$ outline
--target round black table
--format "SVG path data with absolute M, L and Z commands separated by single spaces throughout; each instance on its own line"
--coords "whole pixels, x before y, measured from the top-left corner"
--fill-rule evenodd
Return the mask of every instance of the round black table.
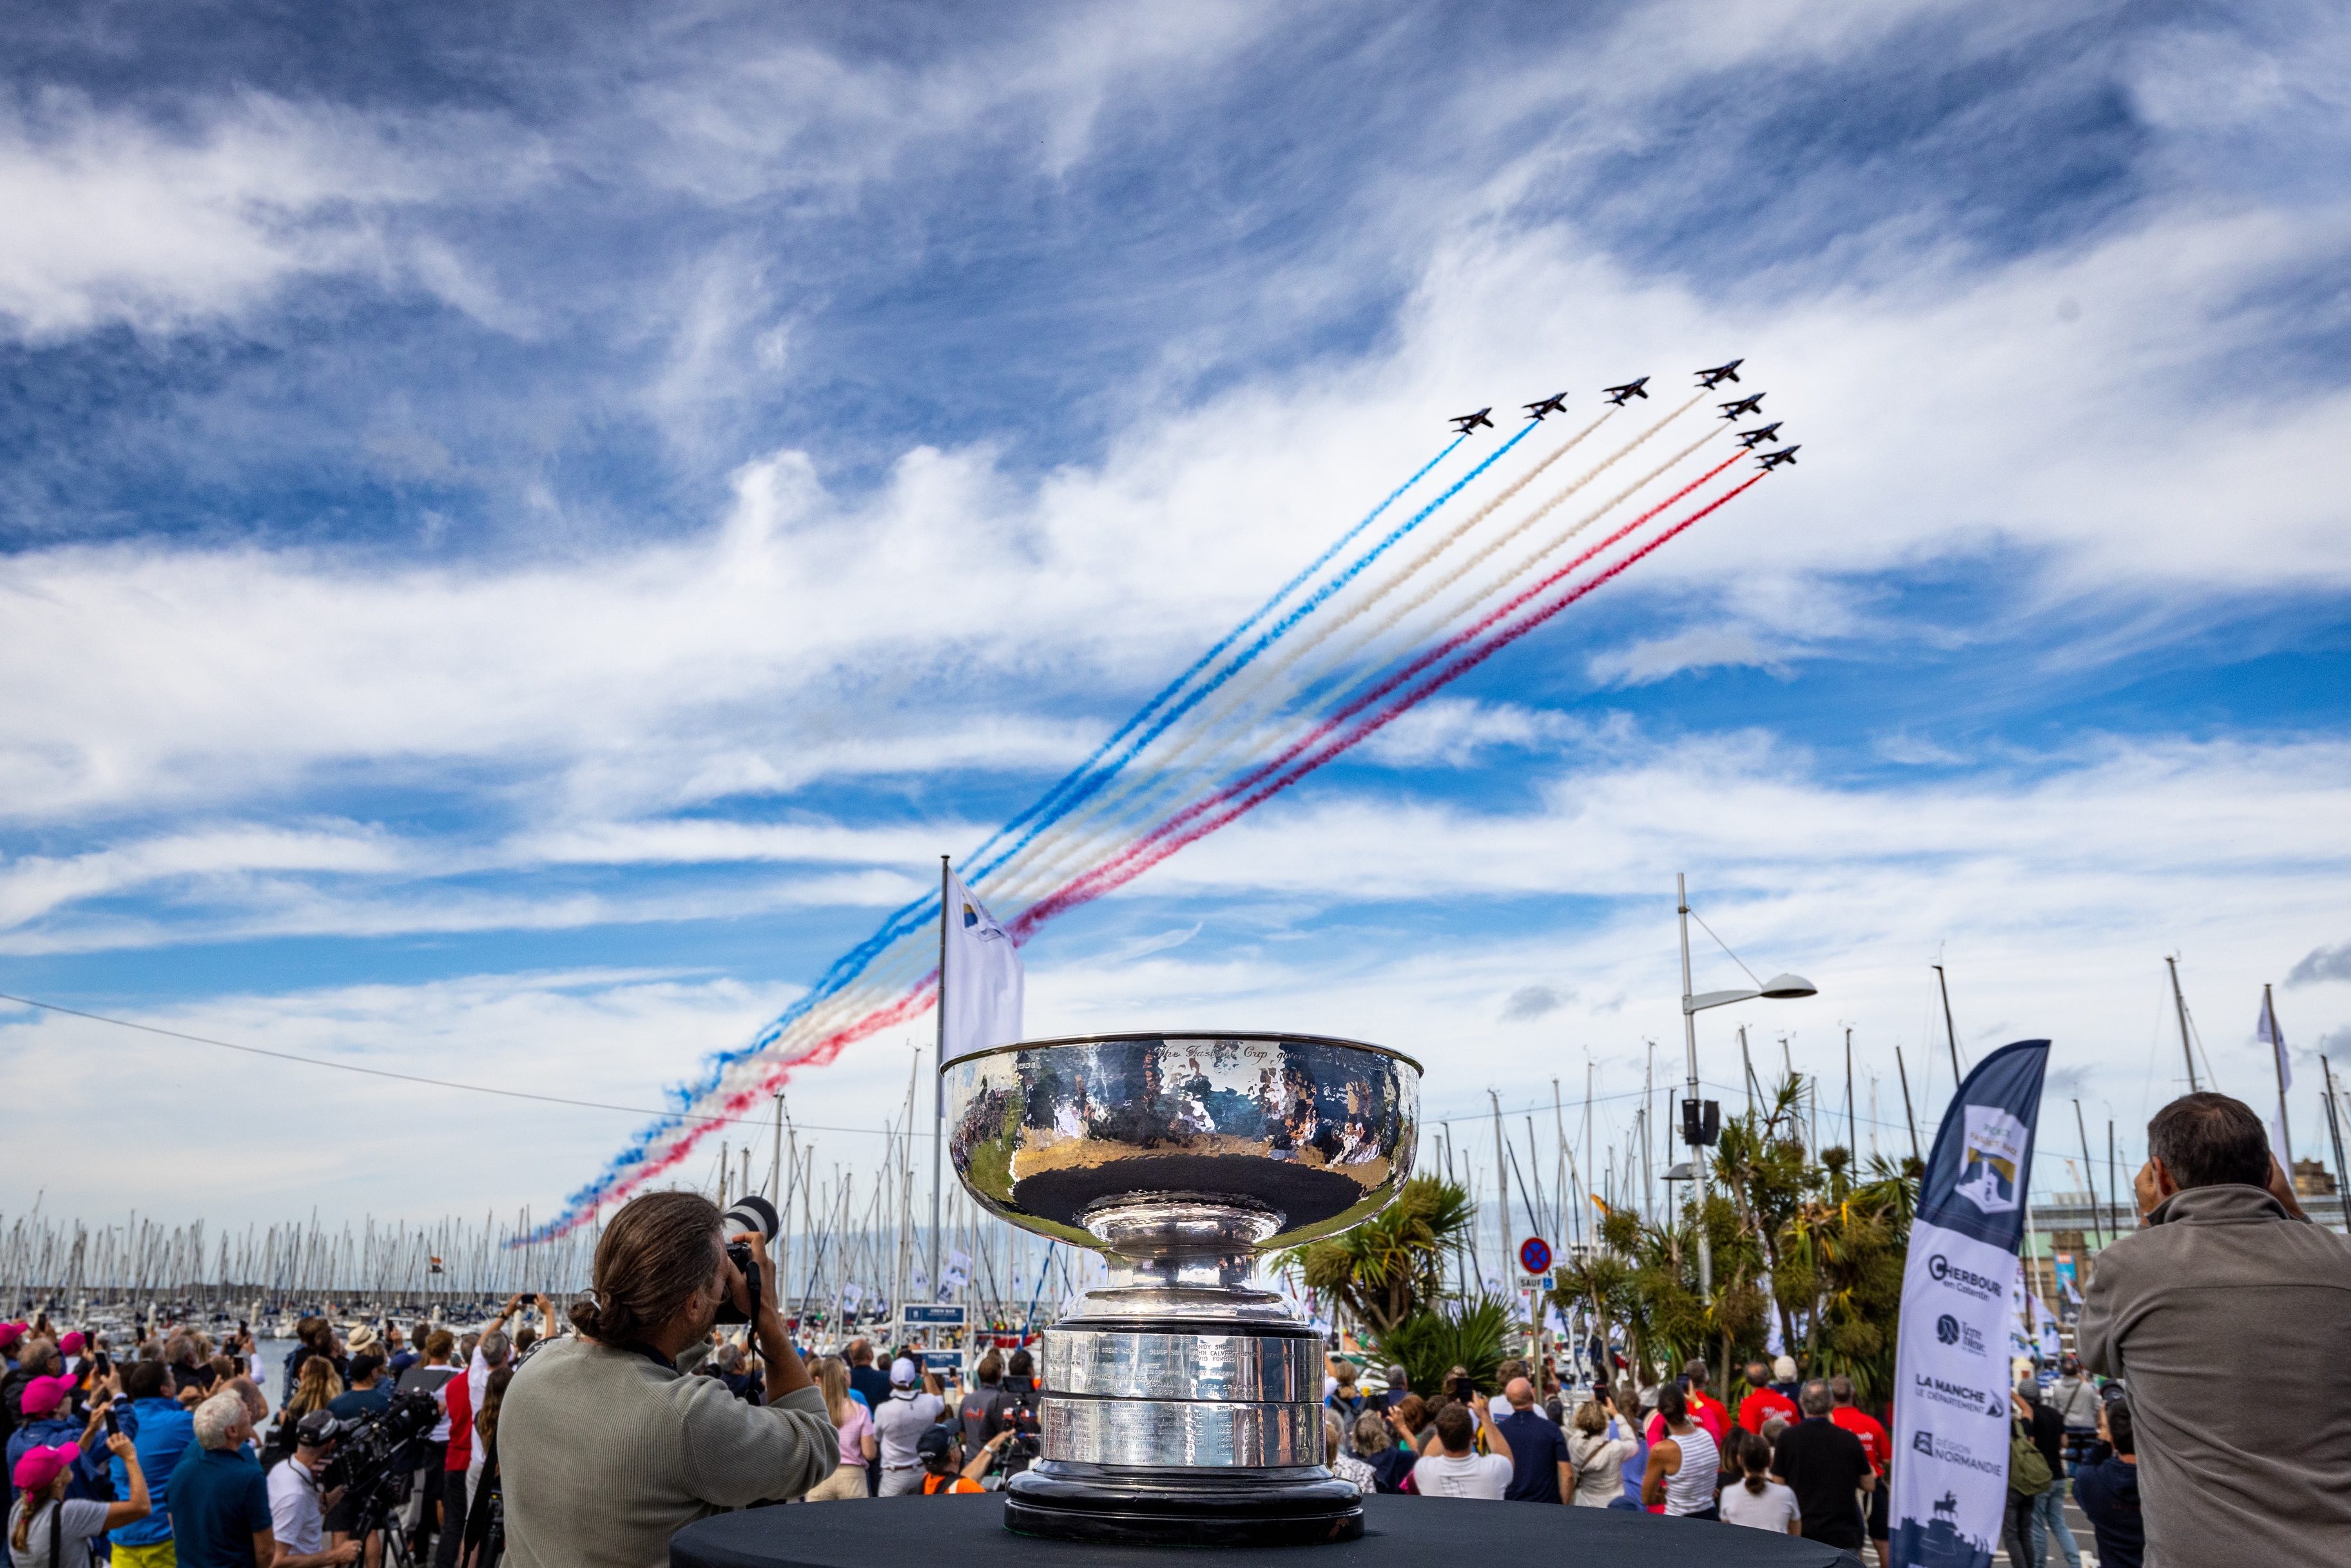
M 1814 1568 L 1857 1564 L 1850 1554 L 1818 1543 L 1748 1529 L 1625 1511 L 1380 1495 L 1364 1498 L 1366 1533 L 1354 1542 L 1286 1548 L 1235 1549 L 1235 1554 L 1281 1562 L 1296 1568 L 1414 1568 L 1500 1562 L 1545 1565 L 1702 1563 L 1708 1568 Z M 932 1561 L 950 1561 L 961 1568 L 1159 1568 L 1205 1549 L 1120 1546 L 1042 1540 L 1014 1535 L 1002 1528 L 1003 1499 L 990 1495 L 914 1496 L 757 1509 L 716 1516 L 681 1530 L 671 1541 L 671 1568 L 879 1568 Z

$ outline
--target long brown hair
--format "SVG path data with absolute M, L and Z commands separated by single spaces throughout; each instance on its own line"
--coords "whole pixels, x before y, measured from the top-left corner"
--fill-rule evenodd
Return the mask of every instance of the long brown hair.
M 1774 1455 L 1773 1445 L 1759 1434 L 1733 1433 L 1734 1437 L 1740 1439 L 1733 1454 L 1744 1475 L 1744 1488 L 1751 1495 L 1761 1495 L 1764 1492 Z
M 812 1372 L 822 1391 L 828 1418 L 836 1428 L 843 1425 L 847 1417 L 850 1385 L 847 1367 L 837 1356 L 824 1356 L 817 1360 Z
M 42 1488 L 19 1488 L 22 1500 L 16 1524 L 9 1538 L 12 1555 L 20 1560 L 30 1561 L 24 1555 L 29 1552 L 29 1532 L 36 1510 L 45 1506 L 60 1506 L 66 1487 L 71 1479 L 71 1469 L 63 1470 Z
M 670 1322 L 705 1287 L 723 1259 L 722 1217 L 717 1207 L 698 1193 L 670 1191 L 640 1196 L 620 1209 L 601 1237 L 594 1258 L 592 1291 L 577 1299 L 569 1310 L 570 1322 L 586 1336 L 613 1346 L 645 1341 Z
M 504 1396 L 514 1376 L 514 1369 L 510 1365 L 499 1367 L 490 1373 L 486 1382 L 483 1406 L 475 1417 L 475 1429 L 486 1446 L 494 1441 Z
M 296 1391 L 285 1407 L 287 1416 L 298 1416 L 322 1408 L 344 1392 L 342 1382 L 331 1361 L 322 1354 L 313 1354 L 302 1364 Z

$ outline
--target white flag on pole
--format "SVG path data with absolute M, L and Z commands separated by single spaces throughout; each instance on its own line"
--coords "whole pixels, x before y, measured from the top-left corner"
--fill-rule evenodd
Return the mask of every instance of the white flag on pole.
M 1021 1040 L 1024 994 L 1024 972 L 1015 943 L 951 870 L 946 883 L 942 1062 Z
M 2272 998 L 2266 987 L 2257 1027 L 2257 1038 L 2271 1047 L 2276 1077 L 2278 1098 L 2277 1116 L 2273 1123 L 2273 1140 L 2280 1167 L 2291 1180 L 2293 1163 L 2290 1133 L 2284 1122 L 2286 1097 L 2293 1081 L 2289 1057 L 2282 1030 L 2275 1018 Z

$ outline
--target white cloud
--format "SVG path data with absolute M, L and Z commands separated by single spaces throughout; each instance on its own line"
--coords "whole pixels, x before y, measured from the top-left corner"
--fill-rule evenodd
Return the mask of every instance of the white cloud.
M 1725 666 L 1757 667 L 1783 677 L 1789 671 L 1786 648 L 1773 648 L 1750 632 L 1732 628 L 1698 627 L 1660 638 L 1648 639 L 1592 655 L 1586 666 L 1593 681 L 1605 685 L 1634 686 L 1652 684 L 1679 674 Z
M 10 214 L 11 242 L 0 250 L 0 324 L 32 340 L 52 340 L 117 322 L 147 332 L 170 332 L 240 315 L 301 277 L 359 274 L 434 294 L 495 325 L 508 310 L 448 247 L 428 238 L 403 239 L 385 230 L 384 214 L 443 194 L 481 123 L 450 115 L 428 126 L 397 126 L 350 110 L 248 94 L 204 105 L 188 130 L 168 131 L 144 120 L 57 92 L 0 110 L 0 206 Z M 529 178 L 528 149 L 501 134 L 499 154 L 468 172 L 469 199 Z

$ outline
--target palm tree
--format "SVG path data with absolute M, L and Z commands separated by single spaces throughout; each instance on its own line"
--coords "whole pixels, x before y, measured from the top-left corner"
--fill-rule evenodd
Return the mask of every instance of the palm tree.
M 1374 1339 L 1383 1339 L 1422 1307 L 1440 1297 L 1445 1253 L 1468 1237 L 1475 1212 L 1465 1188 L 1442 1177 L 1426 1175 L 1410 1178 L 1385 1209 L 1370 1220 L 1340 1236 L 1284 1252 L 1274 1260 L 1276 1269 L 1297 1269 L 1309 1288 L 1333 1295 Z

